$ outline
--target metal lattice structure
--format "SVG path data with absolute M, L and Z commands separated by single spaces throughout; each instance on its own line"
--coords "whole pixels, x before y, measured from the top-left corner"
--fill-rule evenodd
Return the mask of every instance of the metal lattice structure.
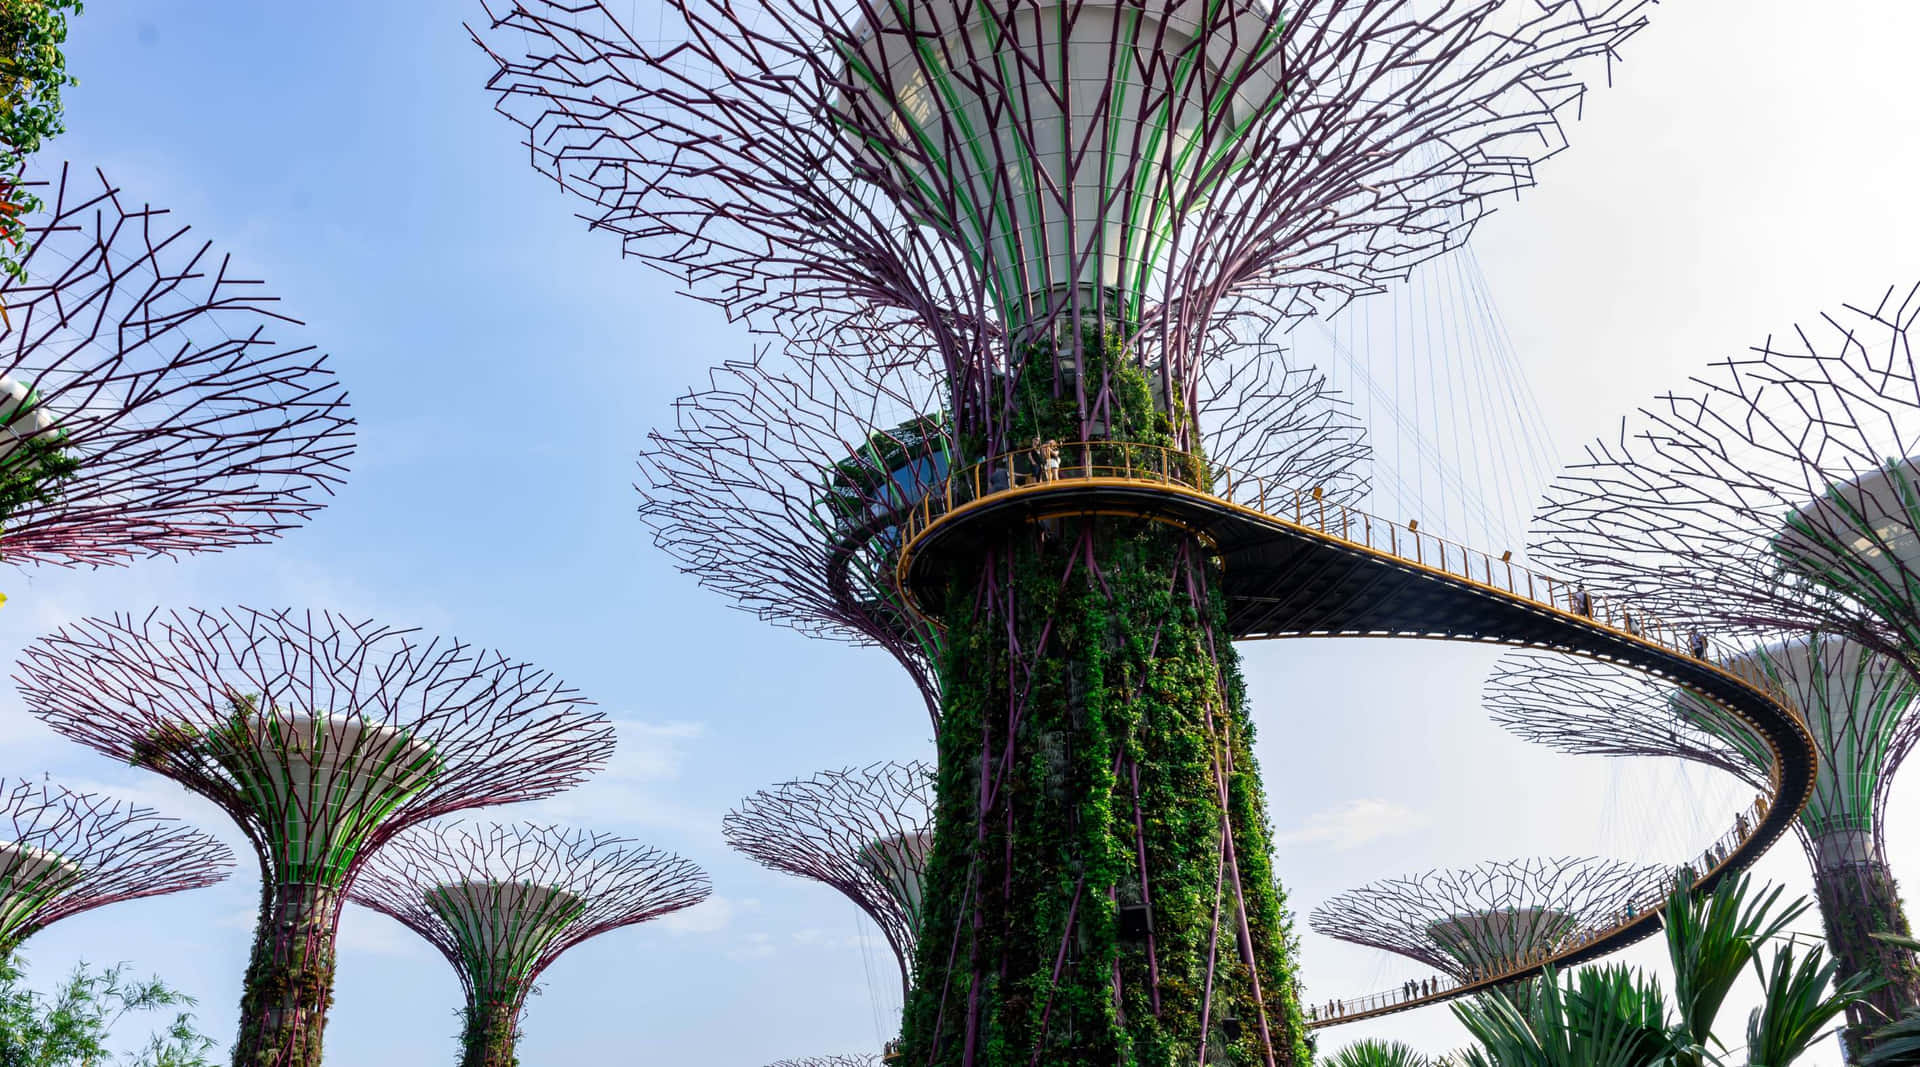
M 1534 166 L 1564 145 L 1559 119 L 1582 98 L 1576 67 L 1605 59 L 1644 22 L 1642 0 L 1591 5 L 1483 0 L 1326 0 L 1277 8 L 1170 0 L 1139 20 L 1109 18 L 1109 4 L 1018 0 L 975 10 L 927 0 L 892 6 L 862 0 L 834 7 L 777 1 L 749 9 L 703 0 L 670 4 L 666 40 L 639 37 L 603 4 L 536 0 L 504 6 L 475 36 L 496 60 L 498 109 L 524 129 L 535 166 L 587 203 L 586 217 L 735 315 L 829 347 L 935 353 L 950 383 L 958 425 L 988 432 L 988 452 L 1006 451 L 1004 392 L 989 371 L 1021 373 L 1024 345 L 1066 323 L 1117 318 L 1140 337 L 1139 354 L 1190 411 L 1204 339 L 1217 316 L 1245 299 L 1280 320 L 1372 292 L 1465 237 L 1490 200 L 1531 184 Z M 1002 64 L 1001 56 L 1042 52 L 1060 19 L 1071 25 L 1072 54 Z M 988 40 L 955 32 L 968 18 Z
M 222 807 L 254 844 L 263 871 L 261 914 L 243 1000 L 236 1060 L 272 1067 L 318 1062 L 333 973 L 334 941 L 346 891 L 371 855 L 407 826 L 461 810 L 544 797 L 575 785 L 608 758 L 615 738 L 610 722 L 551 674 L 466 644 L 330 614 L 238 608 L 87 619 L 36 640 L 24 653 L 17 675 L 27 708 L 62 733 L 110 757 L 163 774 Z
M 339 481 L 353 446 L 344 390 L 313 347 L 288 345 L 299 323 L 277 311 L 259 282 L 237 276 L 230 261 L 160 210 L 127 198 L 103 174 L 62 168 L 41 195 L 48 207 L 28 220 L 24 279 L 0 278 L 0 499 L 0 557 L 10 562 L 100 565 L 264 542 L 305 521 Z
M 1316 0 L 1286 9 L 1198 0 L 997 0 L 993 5 L 674 1 L 657 39 L 637 37 L 602 3 L 525 0 L 474 32 L 497 62 L 496 107 L 525 130 L 534 165 L 585 202 L 588 220 L 710 302 L 856 387 L 898 373 L 930 384 L 895 421 L 873 421 L 821 459 L 845 473 L 891 505 L 900 450 L 871 436 L 932 416 L 942 427 L 948 464 L 968 465 L 974 497 L 1023 491 L 1033 510 L 974 508 L 943 494 L 957 519 L 937 560 L 922 555 L 912 609 L 939 626 L 940 787 L 901 1052 L 910 1062 L 971 1067 L 986 1053 L 1070 1067 L 1139 1056 L 1176 1062 L 1294 1063 L 1309 1055 L 1267 852 L 1264 804 L 1219 584 L 1220 556 L 1144 478 L 1104 499 L 1048 500 L 1066 465 L 1146 475 L 1202 493 L 1214 484 L 1200 399 L 1227 336 L 1256 338 L 1380 288 L 1465 239 L 1491 198 L 1515 192 L 1562 143 L 1560 120 L 1644 17 L 1644 0 L 1589 5 L 1518 0 Z M 1328 486 L 1290 486 L 1320 511 Z
M 939 628 L 904 604 L 894 580 L 901 517 L 952 469 L 954 444 L 936 384 L 901 369 L 854 373 L 840 360 L 803 357 L 728 363 L 711 371 L 709 386 L 677 401 L 675 428 L 654 431 L 642 456 L 641 517 L 655 532 L 656 543 L 705 585 L 756 616 L 816 637 L 880 646 L 908 669 L 937 727 Z M 1323 487 L 1330 501 L 1356 504 L 1366 491 L 1370 452 L 1347 406 L 1318 373 L 1293 367 L 1269 344 L 1242 341 L 1209 366 L 1198 411 L 1209 458 L 1282 484 Z
M 1589 858 L 1556 858 L 1487 863 L 1474 867 L 1385 880 L 1337 895 L 1310 913 L 1310 927 L 1320 934 L 1393 952 L 1433 967 L 1460 983 L 1505 973 L 1558 954 L 1562 948 L 1621 924 L 1631 911 L 1662 892 L 1668 868 Z
M 0 961 L 11 955 L 21 942 L 50 924 L 76 914 L 123 901 L 211 886 L 227 877 L 235 865 L 231 850 L 214 838 L 155 811 L 98 794 L 74 791 L 51 783 L 0 779 Z
M 932 767 L 917 761 L 874 764 L 866 768 L 824 772 L 755 793 L 726 815 L 723 825 L 728 844 L 764 866 L 827 885 L 851 900 L 880 927 L 899 964 L 903 990 L 909 988 L 921 908 L 925 860 L 931 841 Z
M 839 1055 L 821 1056 L 782 1060 L 772 1064 L 768 1067 L 878 1067 L 882 1061 L 879 1057 L 869 1055 Z
M 1911 331 L 1920 310 L 1920 286 L 1904 285 L 1768 338 L 1745 354 L 1728 357 L 1623 421 L 1619 434 L 1595 442 L 1553 482 L 1535 525 L 1531 552 L 1538 561 L 1631 596 L 1671 621 L 1766 637 L 1782 631 L 1841 635 L 1901 662 L 1920 677 L 1920 497 L 1913 488 L 1914 457 L 1920 457 L 1920 371 L 1916 371 Z
M 707 875 L 689 860 L 613 835 L 517 823 L 468 827 L 449 825 L 418 827 L 398 836 L 374 856 L 349 893 L 349 899 L 399 920 L 437 948 L 459 973 L 466 996 L 462 1063 L 471 1067 L 507 1067 L 514 1064 L 520 1017 L 534 982 L 563 952 L 593 937 L 697 904 L 711 894 Z
M 1815 790 L 1794 826 L 1809 861 L 1829 943 L 1845 972 L 1868 971 L 1910 983 L 1916 969 L 1910 953 L 1872 938 L 1872 933 L 1906 930 L 1905 916 L 1888 863 L 1884 835 L 1886 803 L 1893 777 L 1920 735 L 1920 719 L 1912 705 L 1920 687 L 1900 664 L 1845 639 L 1815 634 L 1755 647 L 1746 660 L 1786 687 L 1804 713 L 1820 754 Z M 1549 653 L 1518 652 L 1505 655 L 1487 684 L 1486 702 L 1496 722 L 1522 737 L 1569 753 L 1617 756 L 1669 756 L 1717 767 L 1760 789 L 1767 788 L 1773 753 L 1750 728 L 1711 702 L 1618 667 Z M 1911 988 L 1893 984 L 1874 993 L 1879 1011 L 1894 1011 Z
M 1551 485 L 1534 530 L 1534 559 L 1628 593 L 1650 610 L 1701 629 L 1800 648 L 1799 663 L 1771 662 L 1770 669 L 1838 708 L 1817 722 L 1845 781 L 1833 783 L 1815 818 L 1847 820 L 1853 829 L 1802 824 L 1812 842 L 1837 832 L 1852 843 L 1825 858 L 1810 842 L 1829 940 L 1844 967 L 1866 969 L 1890 980 L 1871 1000 L 1891 1017 L 1920 1002 L 1920 966 L 1911 953 L 1868 939 L 1870 932 L 1909 929 L 1878 835 L 1878 807 L 1916 729 L 1904 710 L 1910 692 L 1872 661 L 1883 656 L 1920 680 L 1920 496 L 1913 477 L 1920 454 L 1920 384 L 1911 335 L 1920 307 L 1920 286 L 1902 283 L 1724 359 L 1624 421 L 1617 437 L 1597 441 Z M 1856 1044 L 1869 1027 L 1869 1008 L 1851 1014 Z

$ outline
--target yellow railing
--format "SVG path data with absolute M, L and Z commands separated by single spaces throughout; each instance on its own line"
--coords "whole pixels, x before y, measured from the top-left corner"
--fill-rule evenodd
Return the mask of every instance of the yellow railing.
M 1505 972 L 1470 977 L 1465 982 L 1448 975 L 1419 981 L 1411 990 L 1402 987 L 1360 997 L 1307 1004 L 1309 1026 L 1333 1024 L 1387 1010 L 1447 999 L 1473 987 L 1492 987 L 1525 974 L 1555 960 L 1570 956 L 1612 937 L 1662 908 L 1673 883 L 1665 881 L 1649 886 L 1622 906 L 1620 912 L 1533 957 L 1519 959 Z M 1767 796 L 1757 796 L 1751 808 L 1736 814 L 1734 828 L 1703 850 L 1689 868 L 1699 872 L 1702 878 L 1719 868 L 1757 831 L 1769 809 Z
M 1590 594 L 1583 586 L 1539 574 L 1512 563 L 1509 552 L 1498 558 L 1417 529 L 1417 521 L 1401 525 L 1330 500 L 1319 487 L 1288 487 L 1208 463 L 1192 453 L 1155 445 L 1112 442 L 1076 442 L 1007 453 L 957 471 L 920 501 L 906 516 L 901 544 L 908 545 L 946 515 L 1001 494 L 1041 491 L 1063 482 L 1147 484 L 1209 498 L 1452 577 L 1517 597 L 1560 614 L 1577 616 L 1608 629 L 1707 664 L 1772 697 L 1779 704 L 1798 714 L 1797 706 L 1777 682 L 1747 657 L 1716 650 L 1706 634 L 1682 630 L 1610 599 Z
M 903 569 L 916 540 L 944 517 L 1001 494 L 1043 492 L 1063 482 L 1152 485 L 1201 497 L 1384 555 L 1413 566 L 1515 597 L 1557 614 L 1578 617 L 1600 627 L 1712 667 L 1765 694 L 1791 714 L 1804 718 L 1788 693 L 1749 657 L 1728 653 L 1704 633 L 1685 631 L 1570 583 L 1515 566 L 1509 553 L 1496 557 L 1417 529 L 1417 522 L 1395 523 L 1333 501 L 1319 487 L 1290 487 L 1209 464 L 1193 454 L 1161 446 L 1113 442 L 1077 442 L 1015 451 L 958 470 L 910 511 L 902 528 Z M 1464 983 L 1448 977 L 1430 979 L 1415 992 L 1397 989 L 1358 998 L 1309 1004 L 1309 1024 L 1324 1025 L 1391 1008 L 1444 999 L 1466 988 L 1497 985 L 1614 936 L 1663 906 L 1669 885 L 1649 887 L 1609 922 L 1584 932 L 1540 958 L 1520 961 L 1504 974 L 1478 976 Z M 1735 826 L 1701 853 L 1691 865 L 1703 878 L 1719 868 L 1760 829 L 1772 800 L 1761 794 L 1749 810 L 1736 814 Z M 1779 763 L 1770 770 L 1777 793 Z

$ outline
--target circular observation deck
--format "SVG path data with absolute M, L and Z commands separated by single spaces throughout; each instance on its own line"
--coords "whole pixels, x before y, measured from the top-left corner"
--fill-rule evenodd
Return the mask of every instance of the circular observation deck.
M 1193 454 L 1151 445 L 1083 441 L 1059 446 L 1052 459 L 1033 449 L 998 456 L 953 473 L 915 506 L 903 524 L 895 577 L 910 609 L 924 615 L 956 568 L 967 566 L 989 537 L 1014 526 L 1070 516 L 1121 516 L 1177 524 L 1209 544 L 1221 562 L 1228 628 L 1236 640 L 1342 636 L 1441 639 L 1551 650 L 1619 664 L 1656 676 L 1718 705 L 1750 726 L 1771 751 L 1770 787 L 1724 836 L 1688 862 L 1700 891 L 1752 865 L 1788 829 L 1813 792 L 1817 762 L 1813 738 L 1789 695 L 1741 655 L 1718 653 L 1702 635 L 1686 634 L 1582 589 L 1422 531 L 1326 501 L 1319 494 L 1212 467 Z M 1608 954 L 1658 932 L 1662 898 L 1634 902 L 1618 923 L 1509 970 L 1409 996 L 1393 991 L 1308 1006 L 1311 1027 L 1335 1025 L 1449 1000 Z

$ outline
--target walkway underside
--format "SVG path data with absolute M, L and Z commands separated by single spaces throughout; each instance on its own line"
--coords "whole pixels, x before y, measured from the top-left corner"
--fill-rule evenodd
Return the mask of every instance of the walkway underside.
M 1759 817 L 1746 819 L 1694 864 L 1700 890 L 1752 864 L 1786 831 L 1812 792 L 1816 759 L 1812 737 L 1784 693 L 1687 651 L 1691 638 L 1612 610 L 1609 603 L 1497 559 L 1337 505 L 1215 472 L 1217 493 L 1160 474 L 1181 466 L 1163 460 L 1155 471 L 1133 459 L 1127 471 L 1075 467 L 1071 459 L 1055 479 L 996 489 L 982 472 L 1005 460 L 960 473 L 912 513 L 898 564 L 900 582 L 917 608 L 944 580 L 941 568 L 973 557 L 973 549 L 991 530 L 1068 515 L 1109 514 L 1158 519 L 1188 528 L 1215 546 L 1223 564 L 1229 623 L 1238 640 L 1314 636 L 1386 636 L 1458 640 L 1547 649 L 1616 662 L 1671 681 L 1724 705 L 1765 738 L 1775 754 L 1773 795 L 1761 799 Z M 1513 971 L 1417 997 L 1380 994 L 1345 1002 L 1331 1016 L 1323 1012 L 1311 1025 L 1335 1025 L 1447 1000 L 1611 953 L 1659 931 L 1658 901 L 1612 929 Z

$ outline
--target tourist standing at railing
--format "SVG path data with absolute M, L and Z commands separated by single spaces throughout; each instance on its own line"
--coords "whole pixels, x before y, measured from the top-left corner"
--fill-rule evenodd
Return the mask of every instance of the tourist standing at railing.
M 1590 618 L 1593 616 L 1593 602 L 1591 594 L 1582 584 L 1576 587 L 1573 597 L 1574 613 Z
M 1057 480 L 1061 464 L 1059 442 L 1054 439 L 1049 439 L 1040 445 L 1038 449 L 1043 471 L 1043 480 L 1049 482 Z
M 1696 630 L 1689 633 L 1688 644 L 1688 652 L 1694 658 L 1703 660 L 1707 658 L 1707 640 L 1705 634 Z

